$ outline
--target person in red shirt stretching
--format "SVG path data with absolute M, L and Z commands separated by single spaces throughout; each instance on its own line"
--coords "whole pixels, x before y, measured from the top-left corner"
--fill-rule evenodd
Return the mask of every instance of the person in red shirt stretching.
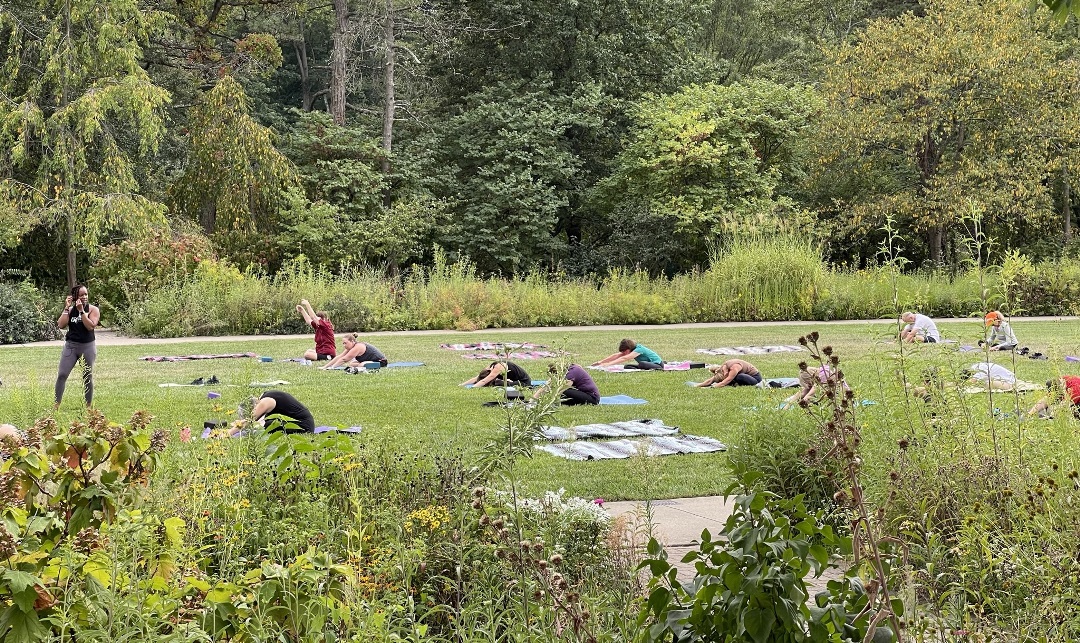
M 302 314 L 306 323 L 310 325 L 315 331 L 315 349 L 309 349 L 304 354 L 304 358 L 313 361 L 321 361 L 330 360 L 336 357 L 336 351 L 335 328 L 325 312 L 315 312 L 308 301 L 304 298 L 295 309 Z
M 1060 402 L 1070 405 L 1075 416 L 1080 420 L 1080 376 L 1065 375 L 1057 379 L 1048 380 L 1046 385 L 1050 395 L 1040 401 L 1029 411 L 1029 415 L 1038 415 L 1042 417 L 1051 417 L 1050 408 Z

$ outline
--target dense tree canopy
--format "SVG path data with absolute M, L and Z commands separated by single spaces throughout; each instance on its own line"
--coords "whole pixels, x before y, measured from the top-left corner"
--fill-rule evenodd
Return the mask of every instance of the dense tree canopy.
M 1073 0 L 903 0 L 334 0 L 202 0 L 180 3 L 22 0 L 0 6 L 0 268 L 30 265 L 42 279 L 56 274 L 48 247 L 62 242 L 75 280 L 76 258 L 153 226 L 196 221 L 223 258 L 269 273 L 298 255 L 331 271 L 365 264 L 395 273 L 436 256 L 467 257 L 484 273 L 512 274 L 538 269 L 598 275 L 624 266 L 674 274 L 707 263 L 710 249 L 734 235 L 787 228 L 813 236 L 837 262 L 873 263 L 885 221 L 907 239 L 902 252 L 915 261 L 959 262 L 964 226 L 976 220 L 1001 252 L 1015 248 L 1043 257 L 1069 251 L 1077 179 L 1076 56 L 1080 43 Z

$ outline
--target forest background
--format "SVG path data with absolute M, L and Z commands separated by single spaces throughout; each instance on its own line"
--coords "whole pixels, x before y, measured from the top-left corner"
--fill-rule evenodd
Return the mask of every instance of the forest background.
M 3 285 L 5 301 L 25 300 L 42 309 L 39 292 L 88 279 L 114 323 L 169 334 L 147 318 L 150 309 L 187 308 L 193 295 L 254 279 L 264 291 L 282 274 L 380 291 L 384 310 L 410 295 L 409 280 L 457 271 L 476 283 L 508 287 L 525 278 L 592 286 L 652 278 L 661 283 L 719 270 L 725 260 L 769 272 L 795 271 L 793 297 L 809 300 L 781 314 L 725 310 L 709 315 L 673 314 L 659 321 L 873 315 L 878 309 L 846 311 L 820 294 L 872 282 L 883 264 L 924 275 L 923 292 L 990 265 L 1012 313 L 1068 313 L 1080 306 L 1072 209 L 1080 179 L 1079 24 L 1066 0 L 1048 0 L 1051 9 L 1019 0 L 527 0 L 207 0 L 19 0 L 0 3 L 0 273 L 24 283 Z M 927 312 L 964 314 L 987 294 L 973 287 L 960 300 Z M 795 254 L 817 263 L 833 280 L 802 283 Z M 352 321 L 353 328 L 438 325 L 432 320 Z M 779 239 L 789 242 L 748 259 L 730 249 Z M 193 320 L 186 332 L 213 332 L 214 323 Z M 511 322 L 474 317 L 459 328 Z

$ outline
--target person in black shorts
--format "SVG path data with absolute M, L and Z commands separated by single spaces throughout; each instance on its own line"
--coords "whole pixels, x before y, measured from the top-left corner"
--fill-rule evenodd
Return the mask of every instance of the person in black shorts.
M 281 431 L 288 433 L 313 433 L 315 429 L 314 419 L 310 411 L 293 396 L 286 392 L 275 390 L 270 390 L 263 393 L 261 397 L 255 400 L 251 415 L 251 422 L 260 426 L 270 426 L 270 432 Z M 243 429 L 246 421 L 239 420 L 233 423 L 230 435 L 234 435 Z
M 531 386 L 532 380 L 529 374 L 520 366 L 510 361 L 502 362 L 495 361 L 476 376 L 462 383 L 462 386 L 482 387 L 491 385 L 498 386 L 516 386 L 527 387 Z

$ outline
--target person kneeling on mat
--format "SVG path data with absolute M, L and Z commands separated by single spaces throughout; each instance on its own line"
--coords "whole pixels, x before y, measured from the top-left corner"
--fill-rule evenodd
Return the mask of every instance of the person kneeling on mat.
M 1005 319 L 1003 314 L 998 311 L 991 311 L 985 315 L 984 319 L 986 326 L 990 327 L 990 334 L 986 341 L 989 345 L 989 350 L 996 351 L 1009 351 L 1016 348 L 1018 341 L 1009 323 Z M 979 345 L 983 345 L 982 340 Z
M 355 366 L 366 366 L 378 363 L 380 367 L 385 367 L 388 362 L 384 354 L 374 346 L 360 341 L 357 333 L 351 333 L 342 336 L 342 340 L 345 351 L 323 366 L 324 370 L 333 368 L 340 365 Z
M 530 387 L 532 382 L 530 375 L 520 366 L 510 361 L 502 362 L 492 362 L 476 376 L 462 383 L 461 386 L 483 387 L 488 386 L 513 386 Z
M 571 386 L 561 392 L 560 401 L 561 405 L 598 405 L 600 401 L 599 391 L 592 377 L 580 366 L 576 364 L 570 364 L 564 376 Z M 533 396 L 533 400 L 537 399 L 550 388 L 550 384 L 540 388 Z M 558 374 L 558 368 L 555 364 L 551 364 L 548 369 L 549 373 L 553 376 Z
M 915 312 L 908 311 L 901 314 L 901 319 L 905 324 L 900 333 L 900 340 L 903 342 L 913 342 L 936 343 L 941 341 L 940 334 L 934 321 L 930 318 L 926 316 Z
M 250 423 L 260 426 L 270 426 L 270 432 L 281 431 L 288 433 L 313 433 L 315 429 L 314 419 L 310 411 L 293 396 L 286 392 L 275 390 L 270 390 L 263 393 L 260 398 L 255 399 L 250 418 Z M 234 435 L 242 430 L 249 424 L 248 420 L 237 420 L 232 425 L 229 434 Z M 276 416 L 268 421 L 270 415 Z
M 592 366 L 599 366 L 619 364 L 635 361 L 632 367 L 645 370 L 658 370 L 663 368 L 663 361 L 658 354 L 644 346 L 630 339 L 622 339 L 618 346 L 618 352 L 592 364 Z
M 713 376 L 695 386 L 699 387 L 749 386 L 757 386 L 762 380 L 762 376 L 759 370 L 752 364 L 742 359 L 730 359 L 717 366 L 708 367 Z
M 304 354 L 304 358 L 313 361 L 320 361 L 331 360 L 336 357 L 336 347 L 334 333 L 334 327 L 327 314 L 321 311 L 315 312 L 307 299 L 302 299 L 300 304 L 296 305 L 296 310 L 301 313 L 306 323 L 315 330 L 315 348 L 307 350 Z

